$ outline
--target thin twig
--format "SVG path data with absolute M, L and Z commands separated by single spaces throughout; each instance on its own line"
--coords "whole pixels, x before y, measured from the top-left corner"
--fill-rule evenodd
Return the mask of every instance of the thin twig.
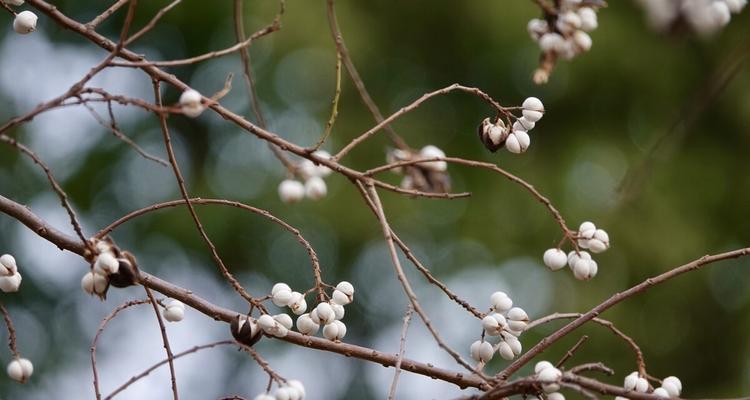
M 164 349 L 167 355 L 171 378 L 171 386 L 174 400 L 178 400 L 179 398 L 174 365 L 174 355 L 173 355 L 166 330 L 158 304 L 151 290 L 148 286 L 144 285 L 144 289 L 153 307 L 154 312 L 159 325 Z
M 401 370 L 401 363 L 405 354 L 406 344 L 406 338 L 413 310 L 413 307 L 410 303 L 407 307 L 403 320 L 402 328 L 400 338 L 400 346 L 397 360 L 394 369 L 395 369 L 393 378 L 387 399 L 391 400 L 395 399 L 395 395 Z
M 569 359 L 573 356 L 578 349 L 582 346 L 585 341 L 589 339 L 588 335 L 583 335 L 565 354 L 555 365 L 555 367 L 559 368 Z
M 336 71 L 336 80 L 334 97 L 332 101 L 331 112 L 330 116 L 326 124 L 323 134 L 316 144 L 310 148 L 311 152 L 317 151 L 325 142 L 330 135 L 334 124 L 338 114 L 338 107 L 341 90 L 341 64 L 342 58 L 340 52 L 337 52 Z
M 99 379 L 96 361 L 96 352 L 98 340 L 109 322 L 115 318 L 120 312 L 130 307 L 137 305 L 151 303 L 147 298 L 142 300 L 135 300 L 129 301 L 118 306 L 102 320 L 96 332 L 90 348 L 90 356 L 93 375 L 93 382 L 95 393 L 96 400 L 101 400 L 101 394 L 99 386 Z
M 129 386 L 146 376 L 161 366 L 169 362 L 169 358 L 165 358 L 145 370 L 139 374 L 132 377 L 105 397 L 104 400 L 111 400 L 116 395 L 125 390 Z M 202 345 L 198 345 L 179 353 L 174 354 L 172 358 L 174 360 L 190 354 L 195 353 L 201 350 L 211 348 L 222 345 L 227 345 L 236 344 L 236 342 L 229 340 L 223 340 Z
M 0 312 L 2 312 L 4 321 L 8 331 L 8 345 L 11 353 L 14 359 L 20 358 L 20 355 L 17 349 L 16 340 L 16 332 L 8 311 L 4 305 L 0 302 Z

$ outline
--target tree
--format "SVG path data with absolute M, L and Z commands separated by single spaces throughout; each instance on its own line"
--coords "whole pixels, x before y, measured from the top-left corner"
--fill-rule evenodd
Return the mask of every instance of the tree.
M 471 144 L 491 155 L 501 150 L 520 155 L 529 151 L 532 137 L 552 114 L 538 97 L 528 96 L 517 104 L 503 104 L 485 89 L 456 83 L 418 95 L 392 113 L 382 113 L 354 63 L 337 20 L 334 0 L 327 0 L 325 9 L 335 57 L 331 57 L 332 94 L 320 134 L 307 147 L 277 128 L 257 87 L 250 47 L 276 37 L 286 17 L 283 1 L 268 24 L 247 36 L 243 0 L 232 1 L 233 44 L 190 57 L 156 61 L 133 49 L 162 26 L 171 13 L 192 6 L 179 1 L 158 5 L 121 0 L 89 19 L 71 17 L 64 9 L 41 0 L 29 0 L 32 11 L 15 11 L 23 2 L 8 1 L 2 4 L 14 16 L 13 27 L 18 34 L 35 34 L 37 22 L 53 24 L 107 53 L 63 92 L 0 125 L 0 139 L 14 150 L 13 166 L 30 159 L 40 169 L 67 216 L 71 231 L 66 232 L 13 199 L 13 189 L 0 196 L 0 211 L 60 249 L 78 256 L 82 290 L 109 303 L 108 296 L 127 299 L 105 317 L 94 334 L 90 352 L 95 399 L 114 397 L 161 365 L 169 365 L 171 396 L 192 395 L 181 391 L 175 359 L 220 346 L 242 349 L 268 375 L 268 385 L 258 398 L 303 398 L 309 383 L 281 373 L 255 349 L 264 343 L 280 342 L 392 367 L 394 371 L 387 397 L 395 398 L 402 370 L 470 390 L 462 394 L 467 398 L 503 398 L 514 395 L 559 399 L 567 392 L 591 397 L 602 394 L 641 399 L 681 396 L 682 382 L 674 376 L 660 379 L 649 374 L 639 339 L 625 333 L 618 322 L 600 318 L 601 313 L 680 275 L 718 262 L 748 256 L 747 246 L 704 256 L 639 281 L 581 312 L 556 312 L 542 317 L 530 316 L 511 283 L 481 294 L 486 303 L 471 302 L 431 267 L 427 257 L 393 226 L 393 212 L 382 197 L 385 192 L 415 199 L 434 220 L 442 216 L 423 201 L 465 201 L 471 193 L 455 189 L 471 185 L 451 180 L 454 167 L 484 171 L 481 183 L 494 185 L 498 176 L 519 188 L 546 217 L 545 223 L 556 227 L 558 236 L 539 239 L 558 243 L 544 252 L 541 261 L 553 271 L 569 268 L 576 281 L 590 281 L 599 275 L 599 262 L 591 256 L 610 249 L 609 233 L 590 221 L 571 227 L 551 199 L 525 179 L 492 161 L 451 156 L 433 144 L 410 145 L 411 136 L 398 133 L 394 124 L 447 96 L 467 95 L 482 105 L 481 117 L 472 122 Z M 17 138 L 19 130 L 39 116 L 82 108 L 140 158 L 138 162 L 170 170 L 180 198 L 154 202 L 120 214 L 109 224 L 85 223 L 75 203 L 96 203 L 97 190 L 127 190 L 128 200 L 151 195 L 118 185 L 116 173 L 96 187 L 95 168 L 87 168 L 84 180 L 96 191 L 77 193 L 75 201 L 42 155 Z M 401 296 L 382 295 L 390 308 L 404 309 L 396 354 L 347 341 L 347 331 L 368 329 L 348 322 L 354 302 L 355 312 L 369 313 L 369 304 L 357 305 L 358 292 L 370 282 L 356 280 L 319 257 L 319 241 L 279 214 L 327 196 L 331 178 L 342 176 L 358 199 L 340 198 L 331 216 L 347 219 L 350 205 L 369 210 L 360 225 L 379 231 L 382 246 L 401 289 Z M 286 208 L 272 211 L 224 196 L 208 199 L 203 193 L 231 191 L 233 186 L 248 185 L 241 175 L 220 189 L 201 190 L 202 179 L 194 179 L 185 159 L 225 156 L 201 151 L 199 139 L 191 138 L 191 153 L 180 149 L 174 130 L 207 133 L 202 144 L 211 143 L 211 130 L 194 123 L 192 119 L 207 119 L 217 115 L 239 135 L 250 135 L 278 160 L 287 177 L 272 184 Z M 135 224 L 162 209 L 184 208 L 172 231 L 198 232 L 202 248 L 239 304 L 229 309 L 192 287 L 155 273 L 132 239 L 117 237 L 124 224 Z M 99 340 L 113 320 L 128 308 L 150 304 L 167 358 L 104 394 L 96 357 Z M 603 1 L 540 1 L 535 2 L 543 16 L 528 23 L 528 32 L 542 51 L 532 80 L 539 85 L 553 80 L 560 63 L 583 55 L 592 48 L 591 32 L 596 29 Z M 275 282 L 264 282 L 237 269 L 243 251 L 217 246 L 215 236 L 235 236 L 248 226 L 228 216 L 198 212 L 203 209 L 228 208 L 234 213 L 250 213 L 266 225 L 250 228 L 262 233 L 278 227 L 295 242 L 279 245 L 295 264 L 294 254 L 301 249 L 309 266 L 303 279 L 298 264 L 289 275 L 270 273 Z M 576 364 L 571 360 L 588 341 L 589 335 L 574 337 L 580 328 L 590 323 L 603 326 L 625 345 L 636 361 L 631 374 L 617 373 L 623 384 L 597 378 L 597 373 L 615 375 L 604 357 Z M 475 332 L 475 340 L 457 346 L 446 339 L 423 303 L 415 279 L 423 280 L 474 322 L 460 329 Z M 188 308 L 220 322 L 227 336 L 220 340 L 174 352 L 167 327 L 184 319 Z M 229 57 L 239 58 L 246 93 L 232 86 L 233 74 L 211 81 L 213 92 L 200 91 L 170 71 L 193 68 Z M 345 132 L 333 132 L 345 103 L 342 89 L 349 81 L 376 123 L 361 134 L 343 139 Z M 721 0 L 669 21 L 676 27 L 683 19 L 701 33 L 713 31 L 741 10 L 745 3 Z M 138 144 L 124 132 L 119 116 L 134 109 L 157 124 L 165 156 Z M 427 329 L 431 346 L 448 355 L 453 364 L 446 368 L 407 356 L 409 327 L 417 319 Z M 27 335 L 14 328 L 12 311 L 0 306 L 7 326 L 12 359 L 7 366 L 10 377 L 22 383 L 34 380 L 32 363 L 16 349 Z M 151 82 L 153 98 L 122 94 L 96 80 L 111 70 L 137 70 L 137 80 Z M 7 292 L 19 291 L 24 262 L 6 254 L 0 261 L 5 269 L 0 288 Z M 375 139 L 385 134 L 390 142 L 385 165 L 361 167 L 360 163 L 373 161 L 368 154 L 354 160 L 354 150 L 381 150 Z M 560 360 L 539 361 L 540 354 L 573 338 Z M 534 328 L 560 319 L 567 322 L 540 338 L 525 339 Z M 153 224 L 129 231 L 150 241 Z M 119 22 L 112 40 L 100 32 L 105 24 L 114 25 Z M 709 91 L 708 102 L 726 87 L 726 82 Z M 340 142 L 339 151 L 326 152 L 334 137 Z M 637 182 L 643 168 L 634 167 L 630 182 Z M 91 157 L 103 157 L 105 166 L 110 156 L 91 149 Z M 400 173 L 400 183 L 392 183 L 386 172 Z M 269 184 L 267 177 L 248 171 L 261 184 Z M 526 299 L 545 288 L 532 285 Z M 732 77 L 740 67 L 730 63 L 728 75 Z M 248 107 L 234 103 L 241 93 Z M 252 109 L 252 122 L 241 113 Z M 710 20 L 696 19 L 695 15 L 711 15 Z M 319 78 L 315 70 L 306 79 Z M 219 172 L 231 176 L 230 167 Z

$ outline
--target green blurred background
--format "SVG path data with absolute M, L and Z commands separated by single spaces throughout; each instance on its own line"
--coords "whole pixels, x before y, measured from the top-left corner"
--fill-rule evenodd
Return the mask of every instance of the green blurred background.
M 493 162 L 527 180 L 552 200 L 573 228 L 586 219 L 609 231 L 613 248 L 597 257 L 600 274 L 591 282 L 577 282 L 568 271 L 550 273 L 541 264 L 541 253 L 558 242 L 561 233 L 546 210 L 518 186 L 486 171 L 451 165 L 449 171 L 456 191 L 471 191 L 472 198 L 453 201 L 414 199 L 383 192 L 384 205 L 395 229 L 437 275 L 483 309 L 492 290 L 505 290 L 535 318 L 553 312 L 584 312 L 608 297 L 647 278 L 706 254 L 748 246 L 750 209 L 750 70 L 743 64 L 750 50 L 750 17 L 746 10 L 715 36 L 701 39 L 687 32 L 660 34 L 649 28 L 641 10 L 631 1 L 614 1 L 600 13 L 592 51 L 557 66 L 548 85 L 536 87 L 530 80 L 539 51 L 526 32 L 526 22 L 540 13 L 531 1 L 340 2 L 337 6 L 341 28 L 353 58 L 376 103 L 388 115 L 427 92 L 456 82 L 480 88 L 507 106 L 519 105 L 527 95 L 542 98 L 548 112 L 531 133 L 533 145 L 525 155 L 487 152 L 476 139 L 475 126 L 491 112 L 480 100 L 460 92 L 432 100 L 392 125 L 413 148 L 434 144 L 454 156 Z M 169 121 L 192 196 L 229 198 L 264 208 L 299 228 L 319 251 L 326 281 L 351 280 L 362 295 L 347 309 L 348 341 L 395 352 L 405 299 L 400 295 L 377 224 L 348 179 L 328 177 L 329 196 L 322 201 L 283 206 L 275 191 L 285 173 L 261 142 L 208 112 L 194 121 L 175 115 Z M 750 289 L 749 261 L 737 259 L 683 276 L 630 300 L 603 314 L 642 346 L 650 374 L 682 378 L 685 397 L 734 397 L 750 393 Z M 38 368 L 30 384 L 23 387 L 0 378 L 0 398 L 92 398 L 87 350 L 99 319 L 123 299 L 144 296 L 136 287 L 118 292 L 102 305 L 77 290 L 84 262 L 44 244 L 7 216 L 0 219 L 0 252 L 15 253 L 25 277 L 21 293 L 1 296 L 19 320 L 19 344 Z M 61 179 L 89 235 L 129 210 L 180 197 L 170 170 L 140 158 L 79 109 L 45 114 L 12 134 L 39 151 Z M 250 47 L 262 104 L 272 131 L 303 146 L 315 143 L 328 117 L 334 85 L 335 50 L 328 28 L 323 1 L 288 1 L 282 29 Z M 39 32 L 18 38 L 6 13 L 0 20 L 0 116 L 4 121 L 61 92 L 106 54 L 40 15 Z M 194 289 L 200 295 L 241 311 L 242 305 L 220 278 L 185 209 L 170 209 L 132 221 L 113 234 L 120 245 L 136 254 L 146 270 Z M 271 283 L 284 280 L 299 290 L 312 284 L 308 261 L 292 237 L 261 219 L 230 209 L 201 207 L 200 216 L 225 261 L 256 294 L 270 290 Z M 305 376 L 313 398 L 384 398 L 392 371 L 265 341 L 258 348 L 292 378 Z M 233 43 L 232 1 L 182 3 L 133 48 L 154 60 L 189 57 Z M 234 392 L 251 398 L 266 385 L 261 371 L 243 356 L 225 348 L 188 365 L 178 363 L 184 398 L 214 398 Z M 144 307 L 128 323 L 114 324 L 102 345 L 105 386 L 110 388 L 162 357 L 154 319 Z M 10 147 L 0 147 L 0 194 L 25 203 L 64 229 L 66 221 L 39 170 Z M 569 363 L 603 361 L 618 373 L 604 380 L 618 384 L 636 365 L 627 347 L 602 327 L 587 326 L 553 346 L 542 358 L 556 360 L 583 334 L 593 336 Z M 237 54 L 196 65 L 168 70 L 203 93 L 218 92 L 229 72 L 235 73 L 234 90 L 221 102 L 253 120 Z M 420 296 L 452 345 L 465 354 L 481 328 L 411 271 Z M 339 115 L 326 149 L 333 152 L 374 123 L 345 75 Z M 139 111 L 117 109 L 123 131 L 152 152 L 165 155 L 156 118 Z M 93 82 L 113 91 L 150 98 L 148 77 L 136 71 L 111 71 Z M 225 328 L 193 312 L 190 329 L 169 325 L 183 350 L 203 338 L 226 338 Z M 382 164 L 389 142 L 382 132 L 343 160 L 346 165 L 362 170 Z M 453 387 L 403 375 L 400 398 L 443 398 L 459 394 Z M 415 321 L 406 355 L 454 368 Z M 245 1 L 247 32 L 255 31 L 274 18 L 276 2 Z M 99 1 L 55 1 L 63 13 L 88 21 L 104 7 Z M 136 388 L 132 398 L 167 398 L 167 375 L 161 373 Z M 143 24 L 166 2 L 140 3 L 135 25 Z M 529 348 L 559 323 L 523 335 L 524 348 Z M 115 38 L 123 18 L 122 11 L 99 29 Z M 151 344 L 134 353 L 117 345 L 128 340 Z M 496 372 L 505 364 L 498 356 L 487 368 Z M 166 101 L 175 102 L 180 93 L 168 87 Z M 736 67 L 727 85 L 720 81 Z M 397 175 L 382 175 L 397 184 Z

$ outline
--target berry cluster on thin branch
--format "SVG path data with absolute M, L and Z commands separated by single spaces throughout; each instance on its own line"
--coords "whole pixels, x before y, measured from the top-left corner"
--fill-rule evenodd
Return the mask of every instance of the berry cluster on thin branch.
M 138 0 L 119 0 L 88 22 L 77 21 L 46 0 L 27 0 L 28 5 L 43 16 L 43 24 L 54 23 L 107 52 L 106 56 L 65 92 L 0 125 L 0 139 L 40 167 L 67 214 L 76 236 L 66 235 L 17 202 L 0 193 L 0 211 L 62 249 L 82 257 L 81 290 L 105 302 L 109 291 L 140 285 L 147 296 L 119 305 L 101 321 L 90 348 L 95 399 L 111 399 L 162 365 L 168 365 L 173 399 L 180 398 L 174 359 L 225 345 L 243 350 L 268 376 L 268 384 L 255 400 L 303 400 L 307 394 L 303 382 L 282 376 L 253 346 L 260 340 L 275 340 L 395 368 L 388 399 L 395 398 L 401 372 L 415 373 L 465 388 L 476 388 L 480 392 L 466 398 L 499 399 L 513 395 L 564 400 L 564 390 L 590 398 L 608 394 L 631 399 L 680 398 L 683 383 L 674 375 L 660 380 L 648 375 L 643 353 L 635 339 L 598 315 L 617 304 L 677 276 L 720 261 L 750 255 L 750 247 L 703 257 L 649 278 L 627 290 L 617 293 L 588 311 L 532 316 L 515 304 L 504 288 L 488 294 L 489 308 L 479 307 L 460 297 L 418 257 L 392 227 L 380 194 L 387 192 L 418 198 L 461 199 L 472 194 L 452 192 L 450 174 L 452 167 L 488 170 L 519 186 L 546 209 L 562 236 L 558 245 L 543 252 L 542 262 L 553 271 L 569 266 L 575 278 L 585 281 L 595 278 L 600 268 L 589 252 L 600 254 L 611 246 L 608 232 L 587 221 L 573 231 L 550 199 L 524 179 L 493 163 L 455 157 L 431 143 L 411 144 L 391 127 L 393 122 L 436 98 L 458 92 L 474 96 L 488 109 L 476 127 L 478 143 L 492 153 L 504 148 L 511 154 L 524 154 L 531 146 L 531 131 L 548 111 L 540 98 L 529 96 L 519 105 L 504 105 L 483 90 L 456 83 L 424 94 L 386 117 L 370 95 L 346 45 L 336 17 L 334 0 L 326 0 L 327 18 L 336 54 L 330 115 L 310 147 L 295 143 L 269 130 L 255 81 L 250 50 L 254 43 L 282 30 L 284 1 L 270 23 L 247 36 L 241 0 L 232 1 L 235 42 L 223 48 L 183 59 L 154 61 L 129 49 L 131 45 L 154 29 L 165 15 L 182 4 L 175 0 L 159 9 L 144 26 L 133 33 Z M 326 283 L 318 254 L 300 230 L 268 211 L 230 199 L 199 198 L 185 179 L 172 142 L 169 119 L 199 118 L 209 111 L 265 143 L 284 169 L 286 176 L 276 187 L 280 201 L 290 205 L 306 199 L 321 201 L 328 196 L 326 179 L 346 178 L 361 197 L 385 243 L 395 275 L 408 302 L 399 339 L 399 352 L 393 355 L 346 341 L 345 307 L 355 301 L 355 282 Z M 17 130 L 35 117 L 53 110 L 78 106 L 86 108 L 95 120 L 146 160 L 170 167 L 181 198 L 156 203 L 128 213 L 88 237 L 65 191 L 41 157 L 16 137 Z M 145 215 L 171 207 L 184 207 L 218 271 L 226 282 L 245 303 L 245 310 L 230 310 L 217 305 L 184 288 L 149 273 L 150 266 L 138 263 L 138 249 L 121 249 L 114 239 L 119 226 Z M 263 293 L 250 293 L 216 247 L 195 208 L 223 206 L 263 217 L 293 236 L 305 250 L 310 260 L 310 287 L 294 288 L 280 281 Z M 137 374 L 104 397 L 100 391 L 96 355 L 98 341 L 112 319 L 135 306 L 150 304 L 158 324 L 166 359 Z M 598 27 L 597 12 L 607 5 L 599 0 L 535 0 L 544 16 L 528 23 L 528 30 L 543 52 L 534 77 L 537 83 L 547 82 L 558 58 L 568 60 L 591 49 L 590 32 Z M 564 367 L 590 337 L 582 336 L 557 364 L 540 360 L 528 376 L 515 376 L 519 370 L 557 342 L 588 322 L 607 328 L 635 353 L 635 372 L 625 376 L 623 386 L 611 385 L 586 375 L 615 373 L 601 360 Z M 168 69 L 239 54 L 255 123 L 223 106 L 221 101 L 232 88 L 230 75 L 219 90 L 209 97 L 190 87 Z M 445 340 L 421 303 L 405 269 L 413 266 L 425 280 L 477 321 L 482 328 L 479 339 L 457 350 Z M 351 81 L 376 124 L 348 141 L 338 132 L 335 139 L 346 142 L 338 151 L 328 150 L 339 110 L 344 74 Z M 227 339 L 173 353 L 166 326 L 183 321 L 191 310 L 227 325 Z M 159 125 L 167 160 L 149 154 L 119 128 L 113 105 L 134 107 L 150 113 Z M 131 98 L 89 85 L 94 77 L 109 68 L 134 68 L 146 73 L 153 86 L 153 100 Z M 449 355 L 460 370 L 445 369 L 406 357 L 407 333 L 413 319 L 421 321 L 437 347 Z M 380 132 L 385 130 L 392 147 L 384 150 L 386 163 L 361 171 L 341 161 Z M 31 379 L 34 365 L 17 351 L 18 336 L 8 310 L 0 302 L 0 307 L 9 335 L 9 349 L 13 358 L 6 368 L 10 378 L 23 384 Z M 0 5 L 14 16 L 13 29 L 20 34 L 33 34 L 40 19 L 30 9 L 15 13 L 24 0 L 0 0 Z M 0 256 L 0 290 L 5 293 L 18 292 L 22 279 L 13 255 Z M 558 319 L 571 321 L 523 351 L 524 332 Z M 109 40 L 96 29 L 127 5 L 126 14 L 117 41 Z M 725 6 L 711 5 L 713 12 L 725 14 L 723 7 L 738 13 L 745 1 L 721 0 Z M 486 364 L 497 354 L 509 362 L 501 371 L 490 371 Z M 166 87 L 180 92 L 178 103 L 166 105 L 162 97 Z M 377 177 L 387 170 L 403 175 L 398 185 Z M 93 105 L 105 105 L 108 117 L 104 119 Z M 241 394 L 224 398 L 241 399 Z

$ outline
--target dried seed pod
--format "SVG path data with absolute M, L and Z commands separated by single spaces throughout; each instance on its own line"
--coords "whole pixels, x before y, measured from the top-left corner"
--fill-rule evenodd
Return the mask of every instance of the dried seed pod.
M 494 153 L 502 147 L 503 147 L 508 136 L 509 131 L 504 123 L 498 116 L 493 123 L 490 118 L 486 118 L 478 125 L 477 132 L 481 141 L 487 149 Z
M 122 288 L 135 285 L 137 282 L 137 264 L 134 256 L 128 252 L 124 251 L 121 258 L 118 259 L 119 265 L 117 272 L 108 276 L 110 285 L 118 288 Z
M 259 341 L 262 336 L 261 331 L 253 319 L 245 316 L 238 315 L 235 320 L 232 321 L 230 325 L 230 331 L 233 337 L 239 342 L 248 346 L 252 346 Z

